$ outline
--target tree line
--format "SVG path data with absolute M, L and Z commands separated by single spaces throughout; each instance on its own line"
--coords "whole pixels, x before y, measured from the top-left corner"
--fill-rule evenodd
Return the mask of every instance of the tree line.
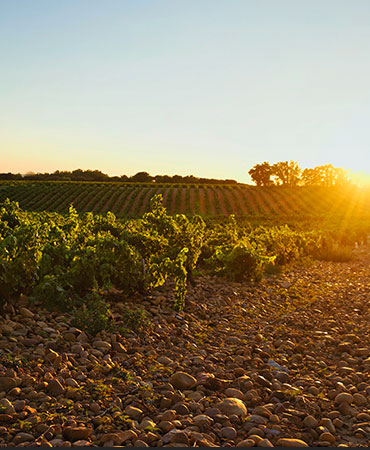
M 237 180 L 227 179 L 200 178 L 192 175 L 183 176 L 179 175 L 175 175 L 171 176 L 167 175 L 158 175 L 152 176 L 147 172 L 141 171 L 132 176 L 123 175 L 119 176 L 110 176 L 98 170 L 87 170 L 78 169 L 71 171 L 60 171 L 58 170 L 52 173 L 37 173 L 29 172 L 24 175 L 20 174 L 6 173 L 0 173 L 0 180 L 17 180 L 40 181 L 81 181 L 104 182 L 136 182 L 153 183 L 206 184 L 237 184 Z
M 278 162 L 272 165 L 266 161 L 253 167 L 248 172 L 253 182 L 258 186 L 271 186 L 275 185 L 288 186 L 296 186 L 300 185 L 315 186 L 336 186 L 348 184 L 350 181 L 346 170 L 342 168 L 335 168 L 332 164 L 323 165 L 312 168 L 301 169 L 296 161 L 288 161 Z M 202 178 L 191 175 L 184 176 L 178 175 L 157 175 L 153 176 L 144 171 L 139 172 L 132 176 L 123 175 L 119 176 L 110 176 L 98 170 L 87 170 L 77 169 L 72 171 L 63 171 L 57 170 L 52 173 L 39 173 L 29 172 L 25 174 L 0 173 L 0 180 L 56 181 L 112 182 L 158 183 L 185 184 L 238 184 L 237 180 L 229 179 L 224 179 Z
M 274 185 L 289 186 L 296 186 L 300 185 L 313 186 L 342 186 L 350 183 L 348 171 L 342 168 L 337 168 L 330 164 L 323 165 L 312 168 L 301 169 L 296 161 L 286 161 L 282 162 L 278 162 L 272 165 L 268 162 L 257 164 L 249 170 L 249 174 L 257 186 L 270 186 Z

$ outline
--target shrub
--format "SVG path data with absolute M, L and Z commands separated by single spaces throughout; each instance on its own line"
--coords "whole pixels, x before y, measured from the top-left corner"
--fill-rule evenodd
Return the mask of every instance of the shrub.
M 260 248 L 254 243 L 245 240 L 234 246 L 223 246 L 217 247 L 214 255 L 209 259 L 207 261 L 211 266 L 216 274 L 220 274 L 234 281 L 239 281 L 253 279 L 259 279 L 262 275 L 267 264 L 271 264 L 275 258 L 263 255 Z
M 96 335 L 100 331 L 114 328 L 113 327 L 113 321 L 110 309 L 108 303 L 104 300 L 96 292 L 86 297 L 85 301 L 81 307 L 74 307 L 72 311 L 73 316 L 72 325 L 87 332 L 92 335 Z

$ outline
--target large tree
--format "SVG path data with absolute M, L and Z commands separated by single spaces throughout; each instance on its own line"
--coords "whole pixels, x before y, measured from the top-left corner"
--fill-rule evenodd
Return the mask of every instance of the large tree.
M 336 168 L 331 164 L 324 165 L 318 166 L 312 169 L 305 169 L 302 173 L 301 182 L 305 185 L 328 186 L 335 186 L 341 185 L 348 184 L 349 181 L 347 171 L 342 168 Z
M 273 181 L 271 179 L 272 173 L 272 169 L 271 165 L 267 162 L 265 162 L 261 164 L 257 164 L 252 168 L 248 172 L 252 179 L 256 184 L 258 186 L 268 186 L 273 184 Z
M 276 183 L 285 186 L 295 186 L 299 184 L 300 179 L 301 169 L 296 161 L 285 161 L 283 162 L 278 162 L 272 166 L 272 174 L 275 178 Z
M 130 178 L 130 181 L 137 182 L 150 182 L 154 179 L 153 178 L 148 172 L 143 171 L 137 173 Z

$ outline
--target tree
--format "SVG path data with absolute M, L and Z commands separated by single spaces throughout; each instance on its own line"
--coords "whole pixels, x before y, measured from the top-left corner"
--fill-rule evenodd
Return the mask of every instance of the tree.
M 130 180 L 130 181 L 137 182 L 150 182 L 154 179 L 153 178 L 148 172 L 139 172 L 132 176 Z
M 328 187 L 333 186 L 341 186 L 349 183 L 348 173 L 345 169 L 341 168 L 336 168 L 331 164 L 324 165 L 318 166 L 312 169 L 305 169 L 302 173 L 301 181 L 303 185 L 320 186 L 324 186 Z
M 273 184 L 273 181 L 271 179 L 272 173 L 272 169 L 271 165 L 267 162 L 265 162 L 261 164 L 257 164 L 252 168 L 248 172 L 252 179 L 256 184 L 258 186 L 268 186 Z
M 318 186 L 322 184 L 322 177 L 320 171 L 315 168 L 307 168 L 303 170 L 301 177 L 301 182 L 303 185 L 312 186 Z
M 301 169 L 296 161 L 285 161 L 283 162 L 278 162 L 272 166 L 272 174 L 275 178 L 276 184 L 280 184 L 284 186 L 295 186 L 299 184 L 300 179 Z

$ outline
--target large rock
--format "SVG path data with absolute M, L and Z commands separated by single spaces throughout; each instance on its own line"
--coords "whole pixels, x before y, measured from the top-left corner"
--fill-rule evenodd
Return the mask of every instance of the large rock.
M 340 392 L 335 398 L 335 403 L 341 405 L 339 404 L 347 403 L 345 404 L 350 404 L 353 402 L 353 398 L 352 394 L 344 392 Z
M 104 435 L 101 439 L 101 444 L 105 444 L 106 442 L 111 441 L 116 445 L 120 445 L 134 438 L 137 438 L 137 433 L 136 433 L 132 430 L 127 430 L 125 431 L 117 431 L 113 433 L 109 433 Z
M 69 441 L 73 442 L 84 439 L 87 439 L 91 433 L 91 429 L 84 427 L 66 427 L 63 431 L 63 436 Z
M 234 414 L 244 418 L 247 414 L 247 409 L 244 403 L 240 399 L 236 398 L 226 398 L 221 402 L 217 405 L 218 407 L 224 414 L 229 416 Z
M 17 382 L 15 378 L 9 377 L 0 377 L 0 392 L 2 391 L 6 391 L 6 392 L 12 389 L 17 386 Z
M 196 383 L 196 379 L 192 376 L 184 372 L 176 372 L 170 377 L 169 382 L 176 388 L 182 390 L 191 389 Z

